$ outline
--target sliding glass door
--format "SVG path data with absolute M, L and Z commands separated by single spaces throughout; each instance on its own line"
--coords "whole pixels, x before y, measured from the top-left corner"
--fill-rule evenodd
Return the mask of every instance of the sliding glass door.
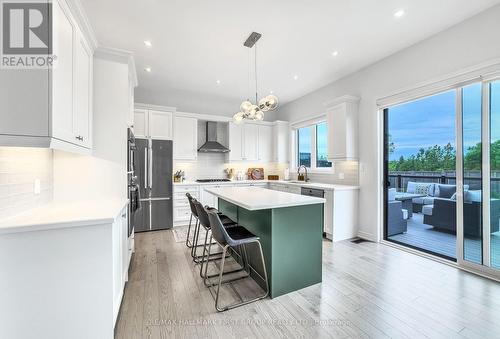
M 489 144 L 490 164 L 490 219 L 489 228 L 490 250 L 490 266 L 495 269 L 500 269 L 500 234 L 499 230 L 500 212 L 500 80 L 489 84 L 489 105 L 490 127 L 490 140 Z
M 500 268 L 500 80 L 482 82 L 478 80 L 447 91 L 384 108 L 384 174 L 386 186 L 384 193 L 384 240 L 402 245 L 451 260 L 478 271 L 497 276 Z

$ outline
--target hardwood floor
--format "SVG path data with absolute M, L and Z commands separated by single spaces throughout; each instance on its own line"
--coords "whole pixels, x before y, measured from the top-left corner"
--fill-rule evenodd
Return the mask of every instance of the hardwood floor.
M 116 338 L 353 338 L 500 338 L 500 284 L 412 254 L 379 244 L 367 242 L 356 244 L 347 241 L 334 244 L 324 241 L 323 246 L 323 283 L 273 299 L 267 299 L 222 313 L 216 313 L 211 295 L 199 277 L 199 267 L 194 265 L 185 244 L 175 242 L 171 230 L 136 234 L 136 251 L 131 266 L 130 275 L 116 328 Z M 240 292 L 256 288 L 248 282 L 242 282 L 249 285 L 239 287 Z M 228 287 L 223 298 L 230 300 L 232 291 Z

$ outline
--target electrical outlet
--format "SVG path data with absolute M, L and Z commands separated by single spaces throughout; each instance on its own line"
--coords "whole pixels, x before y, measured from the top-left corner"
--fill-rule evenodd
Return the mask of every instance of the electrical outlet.
M 345 176 L 344 173 L 340 173 L 339 172 L 338 177 L 340 180 L 344 180 Z
M 34 194 L 36 195 L 40 194 L 41 190 L 40 183 L 40 179 L 35 179 L 34 182 Z

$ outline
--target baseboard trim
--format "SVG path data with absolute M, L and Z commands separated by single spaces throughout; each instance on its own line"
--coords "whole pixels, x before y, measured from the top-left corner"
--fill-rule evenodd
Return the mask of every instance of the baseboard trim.
M 359 231 L 358 230 L 357 236 L 360 238 L 371 241 L 376 242 L 378 242 L 377 241 L 376 237 L 372 234 L 367 232 Z

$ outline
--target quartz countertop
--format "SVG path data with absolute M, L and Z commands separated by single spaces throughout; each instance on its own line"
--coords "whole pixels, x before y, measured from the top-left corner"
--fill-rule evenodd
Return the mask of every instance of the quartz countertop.
M 316 204 L 321 204 L 326 202 L 325 198 L 320 198 L 307 196 L 284 192 L 275 191 L 258 187 L 222 187 L 218 188 L 208 188 L 206 191 L 229 202 L 249 210 L 259 210 L 307 205 Z
M 52 202 L 42 206 L 27 211 L 23 213 L 0 220 L 0 235 L 4 234 L 46 230 L 62 228 L 88 226 L 112 223 L 128 203 L 128 199 L 111 199 L 107 200 L 100 200 L 73 202 L 72 203 L 62 202 Z
M 277 184 L 294 186 L 303 187 L 315 188 L 327 190 L 358 190 L 360 186 L 346 185 L 332 184 L 312 182 L 299 182 L 295 181 L 275 180 L 232 180 L 227 182 L 216 182 L 202 183 L 194 181 L 185 181 L 181 183 L 174 183 L 174 186 L 193 185 L 217 185 L 224 186 L 222 185 L 255 184 Z

